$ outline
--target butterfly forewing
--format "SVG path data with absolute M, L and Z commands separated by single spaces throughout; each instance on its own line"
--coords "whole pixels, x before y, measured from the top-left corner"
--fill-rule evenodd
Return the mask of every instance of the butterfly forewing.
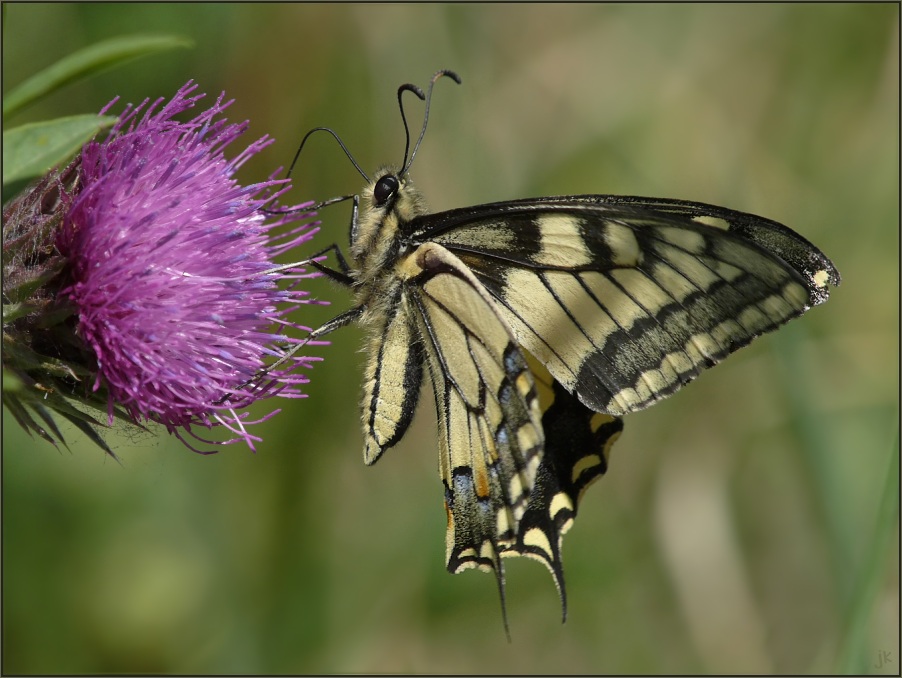
M 625 205 L 601 203 L 591 196 L 514 202 L 482 206 L 416 219 L 412 238 L 436 241 L 456 253 L 497 300 L 503 317 L 521 346 L 537 357 L 557 380 L 593 410 L 617 414 L 638 410 L 673 392 L 730 353 L 822 300 L 822 288 L 832 275 L 811 274 L 800 262 L 821 264 L 819 270 L 835 272 L 828 260 L 808 243 L 780 225 L 736 212 L 747 220 L 743 230 L 712 226 L 680 214 L 639 209 L 636 203 Z M 777 253 L 766 248 L 774 242 L 785 246 Z M 791 250 L 788 261 L 779 255 Z M 693 203 L 698 213 L 703 206 Z

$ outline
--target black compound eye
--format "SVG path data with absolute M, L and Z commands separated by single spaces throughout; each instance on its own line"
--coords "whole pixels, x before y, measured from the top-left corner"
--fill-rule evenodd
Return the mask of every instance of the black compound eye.
M 381 206 L 385 205 L 395 194 L 399 188 L 399 181 L 397 177 L 392 175 L 385 175 L 376 182 L 373 193 L 376 205 Z

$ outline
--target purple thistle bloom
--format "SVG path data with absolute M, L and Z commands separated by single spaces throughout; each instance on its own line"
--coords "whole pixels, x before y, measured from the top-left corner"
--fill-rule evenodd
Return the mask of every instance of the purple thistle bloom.
M 204 95 L 190 96 L 197 86 L 189 82 L 164 106 L 164 99 L 127 108 L 106 140 L 85 145 L 80 160 L 77 195 L 67 209 L 55 245 L 67 261 L 63 294 L 77 310 L 77 334 L 92 348 L 97 360 L 95 390 L 105 385 L 109 393 L 110 423 L 114 404 L 121 405 L 134 420 L 159 422 L 185 442 L 180 430 L 223 425 L 234 435 L 227 443 L 243 440 L 251 447 L 259 439 L 245 430 L 250 421 L 236 411 L 262 398 L 273 396 L 303 397 L 298 387 L 308 379 L 295 371 L 320 358 L 296 356 L 270 373 L 262 384 L 250 382 L 290 342 L 283 329 L 309 330 L 286 320 L 286 314 L 302 303 L 314 303 L 295 287 L 299 278 L 318 275 L 301 270 L 279 271 L 273 257 L 310 239 L 317 229 L 308 221 L 287 229 L 279 227 L 313 216 L 298 209 L 271 217 L 275 199 L 290 187 L 273 175 L 266 181 L 244 187 L 234 179 L 235 172 L 251 157 L 273 141 L 263 136 L 229 161 L 223 151 L 247 129 L 248 123 L 230 124 L 220 115 L 232 102 L 219 97 L 211 108 L 184 123 L 172 118 L 193 107 Z

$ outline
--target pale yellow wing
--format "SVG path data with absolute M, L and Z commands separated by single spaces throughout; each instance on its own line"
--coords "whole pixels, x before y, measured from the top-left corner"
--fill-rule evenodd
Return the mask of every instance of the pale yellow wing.
M 385 314 L 377 317 L 378 324 L 370 333 L 364 377 L 361 411 L 364 437 L 364 459 L 367 464 L 374 464 L 386 449 L 396 444 L 406 432 L 418 402 L 422 377 L 422 357 L 418 331 L 411 317 L 407 295 L 404 286 L 398 284 L 387 299 Z
M 516 543 L 518 528 L 532 491 L 544 444 L 540 411 L 534 383 L 523 355 L 500 316 L 494 301 L 459 260 L 443 248 L 427 243 L 415 255 L 424 272 L 411 280 L 410 300 L 423 345 L 423 352 L 435 395 L 439 421 L 440 471 L 444 483 L 448 522 L 447 537 L 447 566 L 454 573 L 473 567 L 495 571 L 503 593 L 503 575 L 500 552 Z

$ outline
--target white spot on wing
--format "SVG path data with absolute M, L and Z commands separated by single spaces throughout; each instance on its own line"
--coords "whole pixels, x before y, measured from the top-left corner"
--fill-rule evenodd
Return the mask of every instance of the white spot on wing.
M 820 270 L 813 275 L 812 279 L 815 285 L 819 287 L 825 287 L 829 281 L 830 277 L 830 273 L 826 270 Z
M 691 218 L 694 222 L 717 229 L 726 230 L 729 228 L 730 224 L 727 220 L 717 217 L 709 215 L 701 215 Z

